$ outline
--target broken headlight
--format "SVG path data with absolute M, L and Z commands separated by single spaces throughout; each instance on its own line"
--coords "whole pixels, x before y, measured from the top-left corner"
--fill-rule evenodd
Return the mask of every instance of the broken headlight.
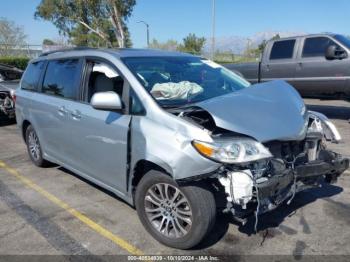
M 199 153 L 206 157 L 219 162 L 228 163 L 242 163 L 249 162 L 272 157 L 272 153 L 260 143 L 252 139 L 246 138 L 231 138 L 233 139 L 222 140 L 211 143 L 194 140 L 192 143 Z

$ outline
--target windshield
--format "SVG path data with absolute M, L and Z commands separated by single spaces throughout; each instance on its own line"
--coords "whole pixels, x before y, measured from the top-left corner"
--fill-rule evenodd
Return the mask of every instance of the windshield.
M 350 39 L 342 35 L 335 35 L 334 38 L 338 40 L 340 42 L 345 46 L 350 49 Z
M 249 82 L 243 79 L 232 72 L 217 64 L 211 61 L 195 57 L 180 56 L 178 57 L 131 57 L 122 59 L 124 62 L 144 87 L 162 107 L 172 107 L 183 106 L 240 90 L 249 86 Z

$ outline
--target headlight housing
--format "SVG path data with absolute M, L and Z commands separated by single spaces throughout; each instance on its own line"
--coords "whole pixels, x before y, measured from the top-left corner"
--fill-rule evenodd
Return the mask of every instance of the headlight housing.
M 191 143 L 201 155 L 218 162 L 229 163 L 244 163 L 258 160 L 273 157 L 269 150 L 260 143 L 252 139 L 246 138 L 230 138 L 232 139 L 219 140 L 212 143 L 195 140 Z

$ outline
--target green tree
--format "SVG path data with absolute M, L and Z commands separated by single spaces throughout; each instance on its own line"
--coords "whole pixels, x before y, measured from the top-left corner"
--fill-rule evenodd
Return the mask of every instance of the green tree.
M 180 45 L 178 49 L 181 51 L 190 53 L 195 54 L 200 54 L 203 47 L 205 43 L 206 39 L 203 37 L 197 37 L 194 33 L 190 33 L 188 36 L 183 39 L 183 44 Z
M 265 40 L 265 39 L 258 45 L 258 49 L 257 51 L 261 54 L 264 50 L 268 41 Z M 281 38 L 279 34 L 277 34 L 273 36 L 270 40 L 277 40 Z
M 79 46 L 98 46 L 121 47 L 126 47 L 131 46 L 131 42 L 129 32 L 126 23 L 131 14 L 136 3 L 136 0 L 41 0 L 40 4 L 36 7 L 35 18 L 41 18 L 45 20 L 50 21 L 57 27 L 62 34 L 68 36 L 73 44 Z
M 23 27 L 17 25 L 12 21 L 8 20 L 5 18 L 0 18 L 0 55 L 5 56 L 9 56 L 14 48 L 21 46 L 26 44 L 26 36 L 24 32 Z
M 257 48 L 260 53 L 262 53 L 264 50 L 266 46 L 267 42 L 265 39 L 258 45 L 258 48 Z
M 150 43 L 149 48 L 158 49 L 160 49 L 170 51 L 176 51 L 178 49 L 179 45 L 177 41 L 172 39 L 167 40 L 167 41 L 162 43 L 155 39 L 151 39 L 153 40 Z
M 51 46 L 57 44 L 55 42 L 50 39 L 44 39 L 42 44 L 45 45 Z

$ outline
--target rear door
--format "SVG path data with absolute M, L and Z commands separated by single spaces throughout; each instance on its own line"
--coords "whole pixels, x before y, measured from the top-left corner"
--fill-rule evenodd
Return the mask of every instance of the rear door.
M 69 113 L 68 109 L 70 104 L 78 98 L 81 73 L 81 60 L 74 58 L 68 59 L 52 60 L 48 61 L 41 88 L 35 96 L 33 95 L 31 116 L 35 128 L 38 133 L 46 157 L 53 158 L 53 160 L 64 163 L 69 163 L 72 152 L 71 143 L 71 129 L 68 122 Z
M 46 65 L 46 60 L 29 63 L 22 78 L 20 85 L 20 89 L 16 93 L 17 98 L 15 107 L 16 111 L 17 122 L 20 126 L 24 120 L 31 120 L 32 113 L 33 113 L 32 109 L 32 104 L 33 94 L 36 95 L 38 91 L 39 87 L 41 83 L 41 79 Z
M 71 147 L 73 151 L 71 155 L 71 166 L 75 169 L 92 178 L 98 183 L 102 183 L 121 193 L 126 193 L 126 188 L 127 156 L 128 138 L 128 133 L 131 116 L 125 111 L 104 111 L 94 109 L 90 104 L 90 100 L 94 93 L 99 92 L 113 91 L 117 93 L 122 97 L 127 96 L 128 88 L 128 82 L 119 74 L 114 66 L 105 62 L 92 59 L 86 60 L 85 72 L 84 91 L 81 96 L 81 101 L 73 103 L 68 108 L 70 112 L 69 119 L 69 125 L 72 136 Z M 124 103 L 128 101 L 123 99 Z
M 297 52 L 297 47 L 298 43 L 297 39 L 287 39 L 278 41 L 270 42 L 267 48 L 263 61 L 261 65 L 261 81 L 269 81 L 278 79 L 282 79 L 287 81 L 291 84 L 295 83 L 294 82 L 296 63 L 295 59 Z
M 327 60 L 325 57 L 325 50 L 331 45 L 335 45 L 341 48 L 334 40 L 327 36 L 320 36 L 318 37 L 307 37 L 303 39 L 302 47 L 299 52 L 296 70 L 296 76 L 295 87 L 304 95 L 320 95 L 341 93 L 344 92 L 345 84 L 348 73 L 349 57 L 341 60 L 336 59 L 332 60 Z

